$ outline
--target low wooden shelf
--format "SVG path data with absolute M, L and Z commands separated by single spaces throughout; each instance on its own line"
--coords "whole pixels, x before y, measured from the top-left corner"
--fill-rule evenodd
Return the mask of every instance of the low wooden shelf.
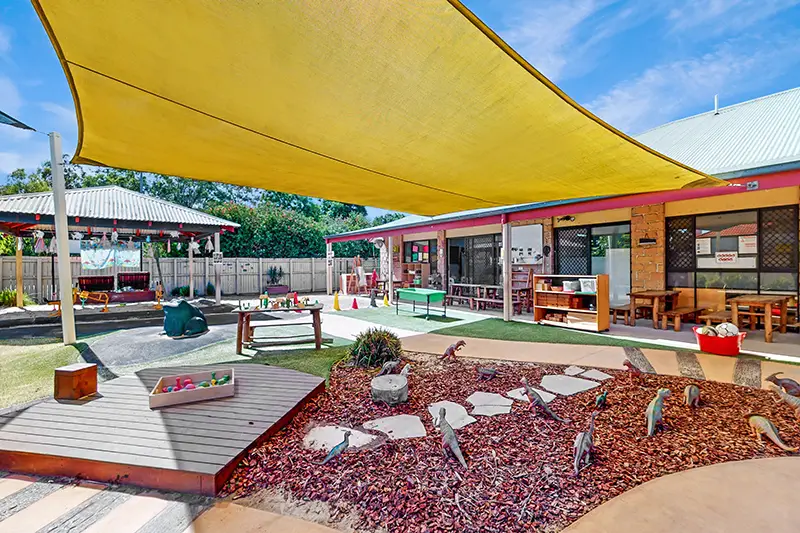
M 609 330 L 610 313 L 609 302 L 609 284 L 608 275 L 604 274 L 596 275 L 564 275 L 542 274 L 533 276 L 533 296 L 534 320 L 541 324 L 580 330 L 598 332 Z M 572 291 L 536 290 L 545 284 L 561 286 L 564 281 L 576 281 L 582 279 L 594 279 L 597 288 L 596 292 Z M 590 309 L 591 304 L 594 308 Z

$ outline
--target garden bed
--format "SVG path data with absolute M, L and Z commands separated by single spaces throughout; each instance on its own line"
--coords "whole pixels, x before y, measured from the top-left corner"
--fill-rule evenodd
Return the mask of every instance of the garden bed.
M 428 531 L 558 531 L 602 503 L 653 478 L 699 466 L 737 460 L 786 455 L 767 440 L 762 450 L 751 436 L 745 415 L 756 412 L 773 420 L 788 445 L 800 445 L 800 430 L 788 406 L 775 403 L 775 393 L 738 386 L 676 377 L 648 375 L 638 384 L 630 384 L 627 373 L 620 372 L 596 389 L 550 402 L 551 410 L 573 422 L 563 425 L 538 414 L 533 418 L 526 405 L 515 401 L 511 414 L 485 418 L 456 431 L 469 467 L 466 471 L 452 458 L 443 458 L 439 434 L 425 408 L 432 402 L 448 399 L 469 407 L 466 398 L 476 391 L 504 393 L 519 387 L 522 375 L 536 387 L 544 374 L 562 374 L 563 366 L 497 363 L 500 375 L 491 381 L 477 381 L 474 364 L 462 360 L 444 365 L 422 354 L 406 354 L 415 364 L 409 379 L 409 403 L 393 408 L 370 400 L 371 371 L 340 365 L 333 370 L 328 391 L 306 406 L 293 421 L 265 444 L 247 454 L 224 491 L 237 499 L 265 488 L 285 490 L 298 500 L 328 502 L 332 521 L 360 516 L 359 528 L 368 531 L 384 527 L 391 531 L 417 532 Z M 302 440 L 311 424 L 334 423 L 357 428 L 370 419 L 400 414 L 419 415 L 428 430 L 428 437 L 386 442 L 367 450 L 350 450 L 340 458 L 319 467 L 323 452 L 303 449 Z M 577 432 L 586 429 L 597 392 L 608 389 L 608 407 L 597 416 L 595 433 L 596 455 L 594 463 L 574 478 L 572 467 L 572 446 Z M 666 431 L 646 439 L 644 410 L 660 386 L 673 390 L 665 405 Z M 696 382 L 702 390 L 701 408 L 693 410 L 683 405 L 683 388 Z

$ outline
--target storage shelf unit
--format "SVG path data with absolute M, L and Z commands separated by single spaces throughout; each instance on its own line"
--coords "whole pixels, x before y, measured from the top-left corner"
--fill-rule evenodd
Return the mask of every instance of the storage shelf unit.
M 604 274 L 596 275 L 563 275 L 544 274 L 533 276 L 534 294 L 534 320 L 541 324 L 595 332 L 605 331 L 609 329 L 609 284 L 608 275 Z M 546 285 L 555 286 L 561 286 L 564 281 L 576 281 L 582 279 L 594 279 L 597 289 L 595 293 L 580 291 L 555 291 L 548 289 L 538 289 Z

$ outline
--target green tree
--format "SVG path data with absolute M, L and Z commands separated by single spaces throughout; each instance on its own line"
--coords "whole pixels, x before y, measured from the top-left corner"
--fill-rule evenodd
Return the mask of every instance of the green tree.
M 389 212 L 375 217 L 372 222 L 372 226 L 378 226 L 404 218 L 406 215 L 401 213 L 393 212 Z
M 367 213 L 366 208 L 363 206 L 352 204 L 344 203 L 328 200 L 322 200 L 321 208 L 322 213 L 333 218 L 345 219 L 351 215 L 360 215 L 366 217 Z
M 320 205 L 312 198 L 294 194 L 272 191 L 263 191 L 262 201 L 283 209 L 295 211 L 301 213 L 306 216 L 313 217 L 318 217 L 321 213 Z

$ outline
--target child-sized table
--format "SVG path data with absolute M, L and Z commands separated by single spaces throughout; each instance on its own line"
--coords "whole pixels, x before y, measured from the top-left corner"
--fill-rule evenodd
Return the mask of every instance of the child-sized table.
M 425 303 L 426 314 L 425 315 L 427 320 L 430 316 L 430 304 L 441 302 L 442 308 L 442 317 L 446 317 L 446 304 L 445 300 L 446 292 L 440 290 L 417 288 L 398 288 L 396 291 L 395 305 L 396 303 L 396 314 L 399 314 L 401 300 L 412 303 L 412 312 L 416 312 L 416 303 Z

